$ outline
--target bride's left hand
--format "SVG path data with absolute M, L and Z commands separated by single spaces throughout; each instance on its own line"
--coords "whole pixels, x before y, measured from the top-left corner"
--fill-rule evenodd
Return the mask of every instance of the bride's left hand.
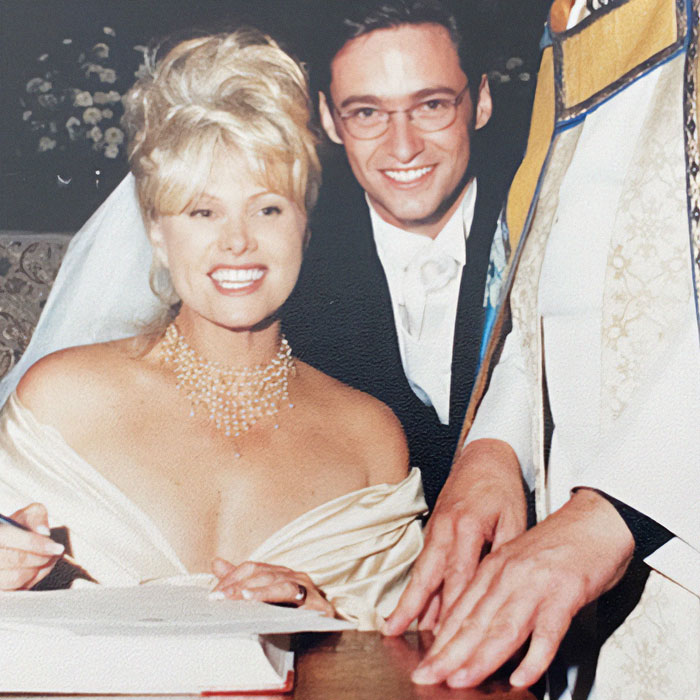
M 213 592 L 222 592 L 227 598 L 253 600 L 271 603 L 284 603 L 319 611 L 326 616 L 334 617 L 335 613 L 333 606 L 329 603 L 307 574 L 279 566 L 247 561 L 237 566 L 217 557 L 212 563 L 212 570 L 219 580 Z

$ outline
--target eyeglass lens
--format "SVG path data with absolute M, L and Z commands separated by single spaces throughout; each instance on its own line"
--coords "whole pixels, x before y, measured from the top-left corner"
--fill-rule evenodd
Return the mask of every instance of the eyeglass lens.
M 440 130 L 450 125 L 454 120 L 457 110 L 457 106 L 453 100 L 435 98 L 418 104 L 407 110 L 390 111 L 372 107 L 362 107 L 343 115 L 342 118 L 349 132 L 359 138 L 375 138 L 383 134 L 388 128 L 391 116 L 395 114 L 406 113 L 410 121 L 416 128 L 427 132 Z

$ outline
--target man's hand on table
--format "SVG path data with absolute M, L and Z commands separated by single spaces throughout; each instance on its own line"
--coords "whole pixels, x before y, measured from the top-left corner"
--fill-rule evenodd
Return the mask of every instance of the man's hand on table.
M 526 656 L 509 678 L 513 686 L 529 686 L 536 682 L 549 666 L 573 617 L 581 608 L 617 583 L 625 571 L 634 551 L 634 540 L 629 530 L 613 506 L 596 492 L 580 488 L 567 504 L 530 530 L 492 550 L 483 560 L 471 582 L 446 613 L 436 630 L 436 639 L 429 653 L 413 674 L 414 683 L 431 684 L 445 680 L 453 687 L 475 687 L 508 660 L 532 636 Z
M 424 549 L 414 565 L 410 581 L 395 610 L 386 622 L 384 633 L 390 635 L 402 634 L 417 617 L 420 629 L 432 629 L 438 621 L 443 622 L 447 612 L 464 591 L 474 575 L 485 547 L 490 545 L 492 552 L 526 529 L 526 505 L 517 457 L 508 444 L 497 440 L 483 439 L 469 444 L 459 456 L 439 497 L 426 529 Z

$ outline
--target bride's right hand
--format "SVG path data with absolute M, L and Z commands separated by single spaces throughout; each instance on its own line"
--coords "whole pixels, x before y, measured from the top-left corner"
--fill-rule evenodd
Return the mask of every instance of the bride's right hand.
M 47 512 L 44 506 L 35 502 L 11 514 L 10 518 L 30 529 L 24 530 L 9 524 L 0 522 L 0 590 L 10 590 L 29 589 L 44 578 L 52 569 L 64 551 L 64 547 L 50 539 Z

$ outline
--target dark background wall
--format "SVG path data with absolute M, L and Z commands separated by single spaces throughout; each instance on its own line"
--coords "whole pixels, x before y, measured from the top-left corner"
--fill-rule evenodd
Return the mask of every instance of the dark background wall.
M 106 149 L 105 135 L 109 126 L 117 127 L 121 104 L 112 101 L 97 106 L 112 116 L 102 118 L 99 124 L 73 127 L 73 139 L 67 138 L 66 121 L 75 114 L 80 122 L 84 110 L 65 97 L 67 88 L 76 87 L 93 95 L 125 92 L 131 84 L 143 54 L 133 47 L 152 45 L 164 37 L 188 36 L 192 31 L 222 31 L 249 23 L 271 33 L 301 60 L 311 61 L 328 12 L 341 11 L 351 0 L 0 0 L 0 93 L 4 102 L 0 116 L 0 228 L 19 228 L 39 230 L 76 230 L 127 171 L 121 143 Z M 538 44 L 549 0 L 457 0 L 454 4 L 461 21 L 475 23 L 494 95 L 496 113 L 491 127 L 494 156 L 503 159 L 504 167 L 510 167 L 521 151 L 527 124 L 539 53 Z M 96 142 L 86 134 L 97 125 L 102 136 Z M 85 64 L 98 67 L 85 76 Z

